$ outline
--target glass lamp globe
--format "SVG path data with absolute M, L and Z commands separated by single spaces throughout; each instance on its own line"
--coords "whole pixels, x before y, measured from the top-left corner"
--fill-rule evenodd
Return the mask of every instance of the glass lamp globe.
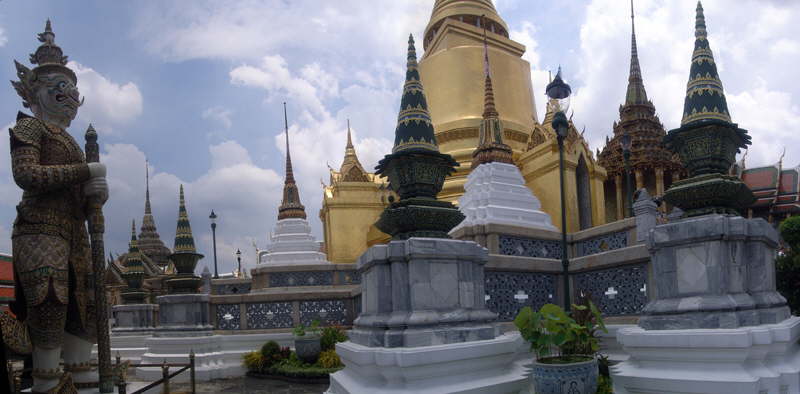
M 210 218 L 212 224 L 216 224 L 216 220 L 217 216 L 212 209 L 210 216 L 209 215 L 209 220 Z
M 565 112 L 569 109 L 570 103 L 571 87 L 562 80 L 561 73 L 561 69 L 560 67 L 554 79 L 546 86 L 546 94 L 550 99 L 554 100 L 556 105 L 555 112 Z

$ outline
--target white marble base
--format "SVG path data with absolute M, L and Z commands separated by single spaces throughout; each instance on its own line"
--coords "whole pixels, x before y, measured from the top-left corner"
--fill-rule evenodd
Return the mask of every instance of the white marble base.
M 285 219 L 277 221 L 271 237 L 271 242 L 267 249 L 267 254 L 263 255 L 260 262 L 264 264 L 275 265 L 294 265 L 327 263 L 325 254 L 320 251 L 320 244 L 316 241 L 312 235 L 310 226 L 306 219 Z
M 628 360 L 612 367 L 611 371 L 615 394 L 638 393 L 676 393 L 777 394 L 800 393 L 800 346 L 797 342 L 800 337 L 800 317 L 792 317 L 782 323 L 729 329 L 644 330 L 638 327 L 621 329 L 616 336 L 629 356 Z
M 336 344 L 336 350 L 346 367 L 342 370 L 331 375 L 331 384 L 326 394 L 342 394 L 369 393 L 373 394 L 392 393 L 436 394 L 455 393 L 487 394 L 528 393 L 530 386 L 527 367 L 532 362 L 526 351 L 526 345 L 518 333 L 508 333 L 491 340 L 487 340 L 410 348 L 396 348 L 368 347 L 349 342 Z
M 187 363 L 190 351 L 195 351 L 196 369 L 196 381 L 200 382 L 215 379 L 241 377 L 247 372 L 242 363 L 242 354 L 257 350 L 267 341 L 274 340 L 281 346 L 293 346 L 292 333 L 286 333 L 216 335 L 196 337 L 150 337 L 145 339 L 146 350 L 140 357 L 142 363 L 160 363 L 164 361 L 176 363 Z M 149 381 L 153 381 L 161 378 L 161 369 L 157 367 L 140 367 L 135 369 L 137 378 Z M 176 376 L 175 381 L 180 382 L 185 382 L 189 380 L 188 372 Z M 112 356 L 116 350 L 112 345 Z
M 494 162 L 480 165 L 470 173 L 465 184 L 465 193 L 459 200 L 459 208 L 466 218 L 450 232 L 455 231 L 460 228 L 491 223 L 496 224 L 502 224 L 558 231 L 552 223 L 550 216 L 541 210 L 541 203 L 526 185 L 524 180 L 518 168 L 514 164 L 499 163 Z

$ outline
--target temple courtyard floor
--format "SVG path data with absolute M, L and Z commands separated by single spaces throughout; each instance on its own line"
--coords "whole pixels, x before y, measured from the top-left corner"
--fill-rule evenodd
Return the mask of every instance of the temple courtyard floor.
M 233 379 L 223 379 L 206 382 L 198 382 L 196 385 L 196 394 L 224 393 L 255 394 L 320 394 L 325 392 L 328 388 L 328 384 L 306 384 L 290 383 L 277 380 L 259 379 L 245 376 L 245 377 Z M 172 383 L 170 386 L 170 393 L 191 393 L 189 383 Z

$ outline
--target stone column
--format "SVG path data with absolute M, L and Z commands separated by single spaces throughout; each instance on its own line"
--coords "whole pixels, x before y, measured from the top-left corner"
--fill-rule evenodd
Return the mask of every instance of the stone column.
M 622 185 L 623 179 L 621 175 L 616 175 L 614 179 L 616 192 L 616 210 L 617 220 L 622 220 L 624 217 L 624 206 L 623 189 Z
M 636 239 L 637 243 L 641 243 L 647 240 L 650 230 L 656 227 L 657 221 L 657 204 L 653 201 L 651 196 L 647 193 L 646 189 L 640 189 L 637 193 L 637 199 L 633 206 L 633 210 L 635 215 L 636 225 Z

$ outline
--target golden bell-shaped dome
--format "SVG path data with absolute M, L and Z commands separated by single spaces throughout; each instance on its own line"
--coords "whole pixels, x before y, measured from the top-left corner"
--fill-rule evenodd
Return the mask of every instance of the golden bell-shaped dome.
M 428 37 L 432 29 L 438 27 L 443 20 L 449 18 L 457 19 L 466 23 L 475 23 L 482 15 L 496 25 L 494 32 L 507 37 L 508 27 L 504 20 L 498 14 L 491 0 L 436 0 L 433 9 L 430 21 L 425 30 L 425 37 Z

